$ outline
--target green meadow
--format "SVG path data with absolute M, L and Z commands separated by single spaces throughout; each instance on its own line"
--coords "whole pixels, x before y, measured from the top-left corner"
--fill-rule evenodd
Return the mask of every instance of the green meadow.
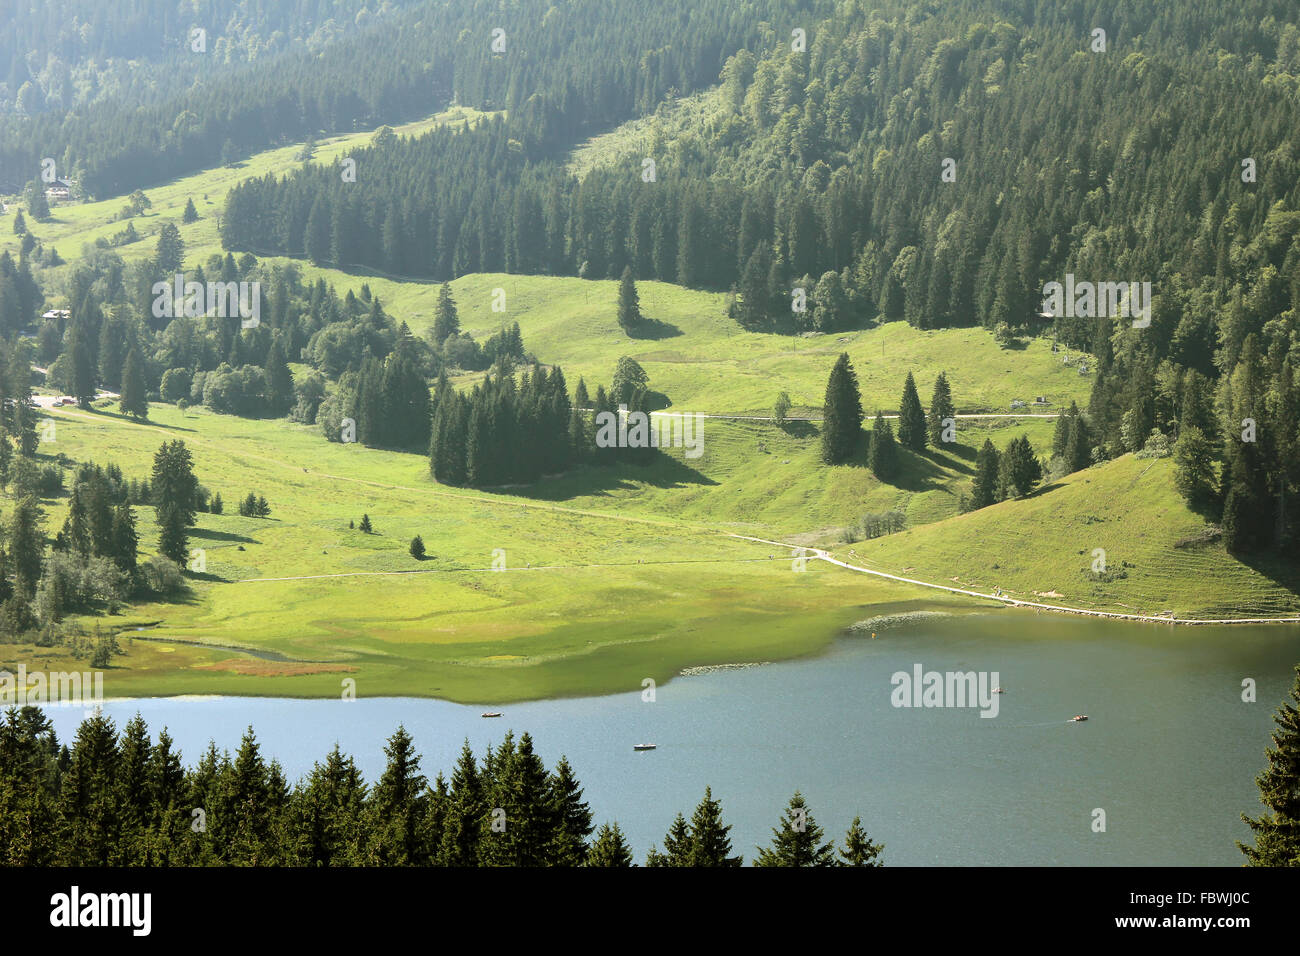
M 618 358 L 628 354 L 644 366 L 654 389 L 667 395 L 677 409 L 738 415 L 769 415 L 778 391 L 788 391 L 795 415 L 820 414 L 826 376 L 839 352 L 848 351 L 856 367 L 868 411 L 897 409 L 905 374 L 913 371 L 924 402 L 939 371 L 947 371 L 958 411 L 1007 413 L 1011 401 L 1046 397 L 1054 408 L 1087 398 L 1092 381 L 1042 339 L 1030 339 L 1019 349 L 1000 349 L 984 328 L 919 331 L 900 321 L 868 330 L 802 337 L 746 332 L 726 315 L 726 295 L 648 281 L 637 283 L 644 315 L 660 323 L 658 339 L 631 339 L 616 324 L 618 281 L 476 273 L 452 281 L 463 328 L 480 341 L 509 323 L 519 322 L 526 348 L 544 363 L 562 364 L 569 379 L 608 384 Z M 145 190 L 153 207 L 133 220 L 141 240 L 115 250 L 128 262 L 152 256 L 161 223 L 175 221 L 186 247 L 185 265 L 193 267 L 221 250 L 217 226 L 227 192 L 240 181 L 295 168 L 302 143 L 262 152 L 232 167 L 218 167 Z M 54 205 L 51 222 L 28 221 L 29 230 L 47 246 L 56 248 L 67 264 L 39 272 L 51 307 L 60 303 L 59 288 L 86 246 L 119 233 L 127 223 L 116 219 L 126 198 L 116 197 L 93 202 Z M 308 281 L 321 277 L 342 291 L 367 283 L 391 315 L 418 333 L 432 325 L 439 284 L 317 267 L 305 260 L 266 256 L 267 264 L 295 266 Z M 398 135 L 414 136 L 438 126 L 462 127 L 488 115 L 461 107 L 394 129 Z M 312 162 L 330 162 L 370 142 L 372 131 L 318 140 Z M 0 250 L 18 255 L 18 241 L 8 228 L 0 229 Z M 192 198 L 201 218 L 190 225 L 179 222 L 186 203 Z M 505 311 L 492 310 L 497 288 L 505 291 Z M 462 386 L 478 377 L 464 374 L 457 380 Z
M 1174 487 L 1172 458 L 1145 460 L 1129 455 L 1070 475 L 1027 496 L 873 541 L 837 549 L 837 557 L 876 570 L 988 593 L 996 586 L 1009 596 L 1040 603 L 1122 613 L 1200 618 L 1276 617 L 1300 615 L 1300 572 L 1293 563 L 1269 557 L 1240 560 L 1227 553 L 1221 541 L 1207 534 L 1204 520 L 1189 509 Z
M 467 490 L 432 483 L 424 456 L 326 442 L 316 428 L 154 405 L 145 424 L 124 419 L 111 407 L 54 410 L 55 436 L 39 450 L 48 460 L 116 462 L 129 477 L 146 477 L 160 442 L 179 437 L 191 448 L 200 482 L 225 499 L 226 515 L 200 514 L 190 542 L 197 559 L 183 595 L 81 623 L 118 629 L 124 650 L 105 679 L 110 696 L 205 694 L 336 696 L 353 680 L 357 695 L 420 695 L 477 703 L 636 690 L 645 678 L 666 682 L 685 667 L 787 658 L 817 653 L 850 624 L 885 611 L 934 608 L 958 612 L 981 606 L 976 600 L 810 562 L 801 573 L 790 551 L 737 538 L 740 534 L 832 549 L 838 557 L 889 573 L 1071 606 L 1132 612 L 1214 616 L 1296 613 L 1298 583 L 1283 570 L 1240 563 L 1215 542 L 1195 542 L 1204 525 L 1173 492 L 1171 462 L 1124 459 L 1086 470 L 1023 499 L 962 515 L 978 446 L 1025 434 L 1044 458 L 1055 425 L 1051 417 L 962 418 L 957 443 L 919 456 L 901 450 L 901 474 L 891 485 L 876 481 L 862 460 L 833 468 L 821 464 L 816 423 L 749 420 L 769 415 L 778 391 L 789 392 L 795 416 L 819 416 L 828 371 L 841 351 L 854 361 L 867 413 L 896 410 L 905 374 L 914 373 L 924 403 L 937 373 L 946 371 L 959 413 L 1008 413 L 1010 401 L 1046 396 L 1050 412 L 1087 397 L 1092 382 L 1041 338 L 1005 351 L 981 328 L 920 331 L 901 323 L 841 334 L 794 337 L 745 332 L 726 316 L 726 295 L 653 282 L 638 283 L 643 312 L 659 324 L 655 339 L 631 339 L 615 323 L 618 283 L 559 277 L 470 274 L 452 282 L 463 328 L 479 339 L 518 321 L 526 348 L 542 362 L 562 364 L 570 383 L 608 384 L 619 356 L 633 356 L 677 411 L 739 416 L 704 420 L 701 457 L 671 448 L 645 466 L 584 467 L 527 488 Z M 288 146 L 145 191 L 154 207 L 134 222 L 144 238 L 117 251 L 128 260 L 153 254 L 153 232 L 193 198 L 202 218 L 181 228 L 190 266 L 219 251 L 216 223 L 227 191 L 240 179 L 294 166 L 301 146 Z M 53 221 L 29 225 L 70 264 L 40 273 L 53 304 L 84 245 L 122 230 L 121 198 L 55 207 Z M 438 284 L 319 268 L 298 260 L 268 259 L 347 289 L 367 282 L 391 315 L 418 333 L 432 324 Z M 0 668 L 82 669 L 62 649 L 0 644 Z M 860 542 L 847 532 L 865 513 L 904 511 L 908 531 Z M 640 131 L 624 130 L 574 155 L 580 171 L 624 153 Z M 369 141 L 368 132 L 317 142 L 313 161 L 331 161 Z M 397 130 L 411 136 L 440 124 L 470 124 L 483 115 L 460 108 Z M 250 490 L 269 499 L 269 519 L 238 518 L 235 505 Z M 137 508 L 143 552 L 152 552 L 158 536 L 151 508 Z M 43 502 L 50 536 L 63 525 L 66 499 Z M 423 562 L 410 557 L 407 543 L 418 533 L 429 551 Z M 1094 548 L 1106 549 L 1109 575 L 1091 573 Z M 505 311 L 492 310 L 498 288 L 505 291 Z M 468 388 L 479 376 L 463 373 L 455 384 Z M 374 534 L 354 529 L 368 513 Z M 0 249 L 18 246 L 4 228 Z
M 41 450 L 76 460 L 116 461 L 127 475 L 144 476 L 161 441 L 181 437 L 192 451 L 200 480 L 233 507 L 250 489 L 269 499 L 270 519 L 202 514 L 189 542 L 203 561 L 181 600 L 137 606 L 98 623 L 119 629 L 128 652 L 111 671 L 112 694 L 233 693 L 331 697 L 352 677 L 359 695 L 413 694 L 479 702 L 636 689 L 646 676 L 664 682 L 687 666 L 794 657 L 815 652 L 876 605 L 970 607 L 972 602 L 848 573 L 814 561 L 797 573 L 791 553 L 731 537 L 729 531 L 783 535 L 798 530 L 778 506 L 766 520 L 729 492 L 741 489 L 736 455 L 747 454 L 753 423 L 706 422 L 705 454 L 694 462 L 670 456 L 650 467 L 587 468 L 539 487 L 507 494 L 445 488 L 430 481 L 424 456 L 326 442 L 314 428 L 156 406 L 148 423 L 134 423 L 110 411 L 56 410 L 54 440 Z M 773 439 L 773 451 L 806 467 L 805 492 L 815 490 L 816 434 Z M 827 521 L 857 519 L 856 503 L 833 508 L 829 498 L 809 511 Z M 139 508 L 142 543 L 151 551 L 157 536 L 151 508 Z M 48 531 L 61 527 L 65 504 L 45 501 Z M 422 535 L 430 556 L 416 562 L 406 548 L 413 535 Z M 374 534 L 348 527 L 368 513 Z M 774 491 L 787 483 L 771 471 L 763 478 Z M 956 487 L 968 479 L 954 468 L 945 478 Z M 917 496 L 950 493 L 930 488 Z

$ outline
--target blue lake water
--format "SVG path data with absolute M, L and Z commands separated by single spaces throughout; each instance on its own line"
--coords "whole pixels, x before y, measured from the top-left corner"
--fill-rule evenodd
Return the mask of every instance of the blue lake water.
M 658 688 L 653 704 L 635 693 L 501 705 L 502 719 L 482 719 L 483 707 L 404 697 L 341 701 L 240 698 L 110 700 L 104 709 L 120 725 L 138 710 L 154 732 L 166 725 L 190 765 L 210 740 L 233 751 L 247 726 L 295 780 L 338 741 L 373 781 L 383 769 L 382 744 L 400 722 L 414 736 L 427 776 L 449 771 L 465 737 L 479 756 L 508 730 L 531 733 L 549 768 L 564 753 L 575 768 L 597 821 L 618 820 L 641 860 L 652 842 L 660 844 L 677 810 L 689 816 L 708 784 L 721 800 L 735 849 L 751 861 L 796 789 L 804 792 L 815 820 L 838 841 L 856 813 L 894 865 L 1239 865 L 1243 860 L 1233 841 L 1249 837 L 1239 814 L 1259 812 L 1254 778 L 1264 766 L 1274 710 L 1289 693 L 1300 652 L 1300 627 L 1176 628 L 1005 611 L 926 619 L 840 639 L 821 657 L 678 678 Z M 917 663 L 927 671 L 997 671 L 999 714 L 990 720 L 973 708 L 899 708 L 891 704 L 894 672 L 911 672 Z M 60 740 L 71 739 L 82 711 L 50 708 Z M 1257 702 L 1242 702 L 1242 681 L 1256 681 Z M 1105 832 L 1093 832 L 1094 810 L 1105 811 Z M 655 751 L 633 752 L 640 742 L 655 742 Z M 1073 714 L 1089 714 L 1087 723 L 1070 722 Z

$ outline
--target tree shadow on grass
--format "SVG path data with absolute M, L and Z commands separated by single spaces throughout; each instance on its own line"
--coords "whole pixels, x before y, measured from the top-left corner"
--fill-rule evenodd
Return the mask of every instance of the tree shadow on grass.
M 226 578 L 211 572 L 206 572 L 186 571 L 185 575 L 187 579 L 215 583 L 231 583 L 235 579 Z M 189 595 L 193 594 L 192 589 L 187 589 Z M 195 602 L 187 600 L 183 603 L 195 603 Z
M 563 475 L 545 478 L 530 486 L 503 486 L 475 489 L 489 494 L 499 493 L 541 501 L 565 501 L 591 495 L 601 496 L 646 485 L 661 489 L 683 488 L 691 485 L 709 487 L 720 484 L 687 464 L 657 449 L 652 449 L 643 464 L 626 458 L 587 464 Z
M 211 541 L 225 541 L 230 542 L 260 544 L 261 542 L 251 537 L 231 532 L 227 532 L 197 527 L 189 528 L 189 538 L 194 539 L 201 539 Z
M 784 433 L 794 438 L 808 438 L 818 434 L 819 430 L 816 423 L 808 421 L 798 420 L 789 420 L 778 426 Z
M 627 333 L 629 338 L 640 340 L 660 340 L 680 336 L 684 334 L 679 327 L 663 321 L 643 316 L 640 324 L 634 329 Z
M 197 429 L 174 425 L 170 425 L 147 419 L 137 419 L 125 414 L 92 407 L 86 408 L 74 407 L 74 410 L 82 413 L 129 423 L 149 426 L 170 431 L 194 433 Z
M 1278 552 L 1231 553 L 1232 557 L 1269 580 L 1275 585 L 1286 590 L 1292 594 L 1300 597 L 1300 563 Z M 1269 616 L 1264 612 L 1252 612 L 1249 616 Z

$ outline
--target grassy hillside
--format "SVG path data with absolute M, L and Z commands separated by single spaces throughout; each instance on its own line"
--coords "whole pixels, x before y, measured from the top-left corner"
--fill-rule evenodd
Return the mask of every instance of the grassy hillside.
M 664 682 L 685 666 L 797 656 L 818 650 L 870 605 L 929 606 L 937 599 L 922 589 L 870 581 L 822 565 L 794 574 L 790 555 L 721 534 L 693 516 L 672 517 L 668 493 L 634 469 L 591 469 L 570 479 L 582 486 L 564 502 L 510 495 L 444 488 L 429 481 L 424 457 L 327 443 L 312 429 L 281 422 L 257 422 L 164 406 L 153 409 L 154 422 L 138 425 L 111 414 L 55 411 L 55 443 L 42 448 L 79 460 L 117 461 L 128 475 L 145 475 L 159 442 L 178 436 L 192 449 L 200 479 L 232 505 L 250 490 L 266 496 L 274 511 L 268 520 L 202 514 L 190 546 L 204 551 L 205 573 L 191 576 L 191 594 L 183 601 L 134 607 L 118 622 L 134 640 L 107 680 L 110 694 L 210 692 L 333 696 L 350 676 L 361 694 L 420 694 L 482 702 L 638 688 L 646 676 Z M 713 494 L 725 496 L 733 441 L 710 443 L 705 470 L 718 469 Z M 60 659 L 54 651 L 9 648 L 0 663 Z M 157 536 L 151 509 L 139 510 L 142 543 L 151 550 Z M 421 534 L 432 557 L 419 563 L 406 552 L 413 535 Z M 46 501 L 48 532 L 61 527 L 66 504 Z M 369 513 L 375 535 L 347 528 Z M 504 552 L 506 572 L 490 570 L 497 551 Z M 939 597 L 949 607 L 969 606 L 970 602 Z
M 1014 500 L 874 541 L 836 549 L 837 556 L 874 569 L 987 592 L 998 586 L 1010 596 L 1073 607 L 1156 615 L 1172 612 L 1182 617 L 1278 616 L 1300 612 L 1300 569 L 1278 559 L 1241 561 L 1227 554 L 1221 542 L 1196 543 L 1204 536 L 1205 522 L 1188 508 L 1174 488 L 1171 459 L 1143 460 L 1129 455 L 1073 475 L 1022 500 Z M 1094 549 L 1104 549 L 1106 576 L 1093 573 Z
M 797 414 L 819 413 L 827 374 L 839 352 L 848 351 L 855 363 L 868 409 L 896 409 L 905 373 L 913 371 L 925 402 L 937 372 L 947 370 L 959 412 L 1007 412 L 1011 400 L 1045 396 L 1056 406 L 1086 399 L 1091 383 L 1042 340 L 1030 340 L 1023 349 L 1002 350 L 983 328 L 919 331 L 901 322 L 863 331 L 800 338 L 742 331 L 726 314 L 726 296 L 657 282 L 638 283 L 643 313 L 660 324 L 657 339 L 630 339 L 616 324 L 617 281 L 481 273 L 452 282 L 464 328 L 482 340 L 508 322 L 520 322 L 526 347 L 543 361 L 561 363 L 570 377 L 608 384 L 618 357 L 628 354 L 641 362 L 651 376 L 652 387 L 667 394 L 677 408 L 733 414 L 769 415 L 778 390 L 788 390 Z M 133 221 L 143 239 L 115 250 L 128 262 L 153 255 L 156 229 L 167 220 L 177 224 L 186 248 L 185 264 L 191 268 L 221 250 L 216 227 L 228 189 L 241 180 L 287 170 L 298 164 L 299 145 L 266 151 L 235 167 L 220 167 L 146 190 L 153 208 Z M 120 232 L 127 223 L 114 220 L 124 202 L 123 196 L 90 203 L 57 205 L 50 223 L 28 222 L 29 230 L 47 246 L 55 247 L 68 264 L 39 273 L 51 304 L 64 304 L 59 289 L 86 245 Z M 316 267 L 307 261 L 270 257 L 267 263 L 294 264 L 309 281 L 321 276 L 341 290 L 367 282 L 390 314 L 418 332 L 432 325 L 438 284 Z M 400 135 L 414 135 L 438 125 L 461 126 L 487 115 L 458 108 L 396 129 Z M 368 142 L 372 133 L 365 132 L 319 141 L 312 161 L 328 162 Z M 0 248 L 18 256 L 18 238 L 0 227 Z M 179 222 L 186 203 L 192 197 L 201 218 L 188 226 Z M 506 312 L 492 312 L 493 289 L 506 289 Z M 593 146 L 592 164 L 610 148 Z M 612 134 L 622 150 L 629 132 Z M 461 376 L 462 385 L 478 376 Z
M 1092 379 L 1063 364 L 1047 340 L 1032 340 L 1021 350 L 1001 350 L 984 328 L 920 331 L 900 322 L 866 330 L 802 338 L 744 331 L 725 314 L 725 297 L 656 282 L 637 283 L 644 315 L 666 326 L 664 338 L 631 340 L 616 324 L 618 282 L 483 274 L 463 277 L 452 283 L 463 326 L 478 338 L 496 331 L 504 321 L 519 321 L 526 347 L 544 361 L 562 363 L 568 378 L 608 383 L 619 355 L 630 355 L 645 367 L 653 388 L 668 395 L 678 409 L 767 416 L 779 390 L 788 391 L 797 413 L 820 413 L 827 375 L 838 354 L 847 350 L 857 372 L 866 409 L 896 410 L 907 371 L 913 371 L 925 403 L 938 372 L 947 370 L 958 412 L 1007 411 L 1013 398 L 1029 401 L 1042 394 L 1058 407 L 1073 400 L 1085 403 Z M 413 327 L 431 324 L 437 289 L 430 289 L 425 307 L 410 319 Z M 493 288 L 507 291 L 507 313 L 491 312 Z

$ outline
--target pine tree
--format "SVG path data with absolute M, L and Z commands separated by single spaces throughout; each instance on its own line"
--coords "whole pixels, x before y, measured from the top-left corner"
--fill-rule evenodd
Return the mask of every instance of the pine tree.
M 640 330 L 643 323 L 643 318 L 640 311 L 638 293 L 636 288 L 632 270 L 630 266 L 624 266 L 620 282 L 618 309 L 618 323 L 626 334 L 633 335 Z
M 1022 435 L 1011 440 L 1001 456 L 999 480 L 1001 486 L 1017 496 L 1022 497 L 1032 491 L 1042 477 L 1041 466 L 1034 454 L 1027 437 Z
M 863 417 L 857 379 L 847 353 L 841 353 L 829 376 L 824 402 L 824 417 L 821 440 L 822 460 L 828 464 L 842 464 L 850 460 L 855 452 L 861 435 L 861 425 Z
M 891 427 L 878 409 L 871 431 L 868 464 L 873 474 L 881 481 L 889 481 L 895 477 L 899 466 L 897 446 Z
M 458 313 L 450 285 L 444 282 L 440 289 L 436 307 L 433 331 L 434 341 L 440 348 L 448 337 L 459 334 L 460 328 Z
M 570 866 L 580 866 L 585 862 L 588 852 L 586 841 L 593 831 L 591 813 L 588 804 L 582 799 L 583 791 L 566 758 L 562 756 L 549 779 L 549 799 L 555 827 L 547 856 L 549 865 Z
M 222 515 L 224 508 L 223 500 L 219 492 L 213 494 L 209 507 L 210 514 L 217 515 Z
M 124 501 L 118 505 L 114 513 L 112 525 L 112 556 L 116 564 L 124 571 L 131 573 L 136 569 L 138 550 L 138 535 L 136 530 L 134 514 L 129 503 Z
M 190 224 L 197 221 L 199 217 L 196 209 L 191 198 L 187 198 L 187 203 L 182 215 L 182 223 L 186 224 Z
M 823 842 L 824 834 L 813 818 L 801 794 L 797 790 L 789 803 L 779 827 L 773 829 L 774 838 L 771 848 L 760 848 L 755 865 L 765 867 L 836 867 L 834 842 Z
M 925 414 L 920 403 L 913 375 L 910 371 L 906 377 L 900 407 L 898 431 L 898 441 L 904 447 L 916 452 L 924 451 L 928 441 L 927 426 Z
M 652 847 L 646 862 L 646 867 L 677 867 L 688 866 L 691 847 L 691 837 L 690 828 L 684 816 L 679 812 L 675 817 L 671 826 L 664 838 L 664 851 L 660 853 Z
M 138 420 L 148 419 L 148 405 L 141 358 L 137 350 L 133 348 L 128 354 L 122 373 L 120 408 L 122 412 Z
M 1091 452 L 1090 445 L 1091 441 L 1087 424 L 1082 415 L 1076 409 L 1074 414 L 1070 419 L 1067 434 L 1065 460 L 1070 473 L 1076 472 L 1088 467 L 1091 463 Z
M 998 488 L 1000 469 L 1000 456 L 990 439 L 986 439 L 977 456 L 970 508 L 975 509 L 987 507 L 998 501 Z
M 872 842 L 862 828 L 860 817 L 855 817 L 845 837 L 844 848 L 841 852 L 843 859 L 843 865 L 851 867 L 880 867 L 884 864 L 878 860 L 885 846 Z
M 617 823 L 611 824 L 605 823 L 600 827 L 586 857 L 584 865 L 588 867 L 634 867 L 632 852 L 626 841 L 622 832 Z
M 955 408 L 951 396 L 950 386 L 945 372 L 940 372 L 936 379 L 929 411 L 927 417 L 927 426 L 930 443 L 936 447 L 941 447 L 944 419 L 952 418 L 955 422 Z
M 294 400 L 293 378 L 282 350 L 279 335 L 272 340 L 266 359 L 264 370 L 267 402 L 272 415 L 279 416 L 285 414 L 293 404 Z
M 363 514 L 359 528 L 364 533 L 372 533 L 373 529 L 368 514 Z
M 160 530 L 158 545 L 158 552 L 181 567 L 185 567 L 188 559 L 188 523 L 182 509 L 173 504 L 167 503 L 157 507 L 157 520 Z
M 415 560 L 420 561 L 424 560 L 426 555 L 425 545 L 420 535 L 416 535 L 411 540 L 409 547 L 409 553 Z
M 154 502 L 159 508 L 170 507 L 175 509 L 185 527 L 192 525 L 194 521 L 198 483 L 193 471 L 192 457 L 182 440 L 177 439 L 163 444 L 155 455 L 152 472 L 151 487 Z
M 686 856 L 686 865 L 694 867 L 739 867 L 743 861 L 740 856 L 730 857 L 732 847 L 728 834 L 731 827 L 722 823 L 720 801 L 712 799 L 711 788 L 707 788 L 703 799 L 694 812 L 690 826 L 689 849 Z
M 178 229 L 174 223 L 166 222 L 160 229 L 155 251 L 154 264 L 157 271 L 163 274 L 178 272 L 182 268 L 184 253 L 184 244 Z
M 426 778 L 419 772 L 420 757 L 415 753 L 413 740 L 400 724 L 385 746 L 387 761 L 385 770 L 370 796 L 365 815 L 366 846 L 364 852 L 365 861 L 370 865 L 405 866 L 425 864 L 417 831 L 427 800 Z
M 27 495 L 15 503 L 8 522 L 8 556 L 12 566 L 14 589 L 17 596 L 29 599 L 34 595 L 40 577 L 45 548 L 45 538 L 42 528 L 43 512 L 36 498 Z
M 1237 844 L 1252 866 L 1287 867 L 1300 867 L 1300 665 L 1296 665 L 1296 678 L 1291 691 L 1291 701 L 1283 701 L 1273 716 L 1277 728 L 1270 736 L 1274 746 L 1266 749 L 1268 766 L 1256 779 L 1260 792 L 1260 800 L 1268 809 L 1257 818 L 1242 816 L 1254 833 L 1254 846 Z

